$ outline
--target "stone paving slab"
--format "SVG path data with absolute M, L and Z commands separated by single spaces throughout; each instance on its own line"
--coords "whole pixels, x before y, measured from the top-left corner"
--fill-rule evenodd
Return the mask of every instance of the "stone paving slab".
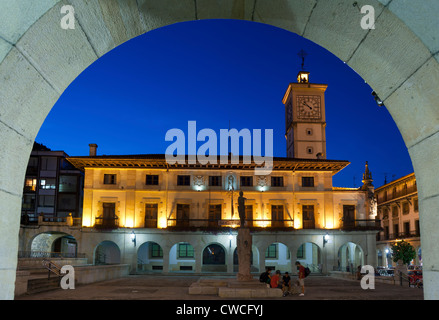
M 200 280 L 218 280 L 222 277 L 179 276 L 153 275 L 132 275 L 127 277 L 90 284 L 77 286 L 74 290 L 57 290 L 30 295 L 19 296 L 15 300 L 182 300 L 232 300 L 238 297 L 222 297 L 210 294 L 189 294 L 190 286 Z M 373 300 L 423 300 L 423 289 L 404 287 L 382 283 L 375 283 L 375 290 L 362 290 L 359 281 L 340 279 L 322 276 L 308 277 L 305 281 L 306 292 L 305 296 L 291 295 L 284 297 L 257 297 L 258 300 Z M 253 296 L 237 298 L 251 301 Z

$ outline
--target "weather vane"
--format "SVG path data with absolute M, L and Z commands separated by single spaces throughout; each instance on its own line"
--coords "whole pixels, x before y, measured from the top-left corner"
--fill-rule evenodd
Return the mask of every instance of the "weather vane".
M 306 52 L 302 49 L 298 54 L 298 56 L 302 58 L 302 62 L 301 67 L 302 65 L 302 70 L 304 70 L 305 57 L 308 55 L 307 52 Z

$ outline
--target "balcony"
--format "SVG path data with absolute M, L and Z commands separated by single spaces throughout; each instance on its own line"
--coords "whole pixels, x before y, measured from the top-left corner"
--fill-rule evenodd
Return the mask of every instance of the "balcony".
M 303 222 L 303 229 L 315 229 L 315 221 L 312 219 L 304 219 Z
M 377 237 L 377 241 L 397 240 L 399 239 L 418 238 L 420 237 L 420 232 L 418 231 L 409 231 L 411 232 L 406 232 L 387 234 L 383 234 L 385 235 L 379 234 Z
M 157 219 L 145 219 L 144 227 L 147 228 L 157 228 L 157 221 L 158 223 Z
M 103 229 L 107 230 L 116 229 L 119 227 L 119 220 L 117 216 L 115 217 L 96 217 L 95 219 L 95 223 L 94 228 L 99 229 Z
M 417 187 L 416 186 L 412 186 L 405 189 L 399 190 L 395 192 L 389 192 L 388 194 L 384 194 L 384 196 L 383 197 L 378 199 L 378 205 L 380 205 L 387 202 L 393 201 L 393 200 L 409 196 L 413 196 L 417 191 Z
M 346 220 L 342 220 L 341 227 L 342 230 L 347 231 L 356 231 L 377 230 L 381 230 L 381 220 L 371 219 L 344 219 Z
M 236 219 L 167 219 L 167 225 L 169 230 L 180 230 L 185 229 L 192 230 L 196 230 L 196 229 L 209 231 L 220 230 L 223 228 L 235 228 L 240 227 L 240 220 Z M 279 220 L 247 219 L 245 226 L 253 229 L 268 228 L 272 230 L 275 229 L 286 229 L 290 230 L 294 229 L 294 221 L 291 219 Z

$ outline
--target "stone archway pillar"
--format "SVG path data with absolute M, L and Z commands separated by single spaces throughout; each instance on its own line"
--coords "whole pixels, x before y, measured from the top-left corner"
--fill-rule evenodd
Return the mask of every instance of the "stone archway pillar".
M 202 271 L 203 252 L 203 249 L 202 249 L 198 246 L 196 247 L 194 247 L 195 267 L 195 273 L 201 273 Z
M 14 298 L 17 261 L 17 255 L 19 244 L 20 217 L 22 200 L 23 185 L 25 170 L 30 154 L 33 142 L 29 139 L 3 123 L 0 117 L 0 220 L 0 300 L 10 299 Z M 0 107 L 0 113 L 3 113 L 1 106 Z
M 0 300 L 13 299 L 15 290 L 15 285 L 17 262 L 19 223 L 20 216 L 12 214 L 4 214 L 0 216 L 0 240 L 1 244 L 0 249 Z M 10 195 L 0 190 L 0 208 L 1 212 L 5 206 L 8 207 L 15 204 L 11 199 L 15 197 L 14 195 Z M 20 208 L 11 208 L 4 212 L 20 212 Z M 11 235 L 16 235 L 15 237 Z
M 258 248 L 259 252 L 259 269 L 260 273 L 265 272 L 266 267 L 265 262 L 265 253 L 267 249 L 267 246 L 263 246 Z
M 167 247 L 162 247 L 163 255 L 163 266 L 162 273 L 167 274 L 165 273 L 169 273 L 169 269 L 170 253 L 170 248 L 166 246 Z
M 225 250 L 226 258 L 227 273 L 233 273 L 234 271 L 234 251 L 233 247 L 228 248 L 230 249 Z
M 333 266 L 337 264 L 335 263 L 334 258 L 334 247 L 333 243 L 325 243 L 327 244 L 322 245 L 321 254 L 321 259 L 320 263 L 322 264 L 322 272 L 323 274 L 327 274 L 331 271 L 333 270 Z M 330 236 L 333 237 L 333 235 Z
M 122 236 L 125 238 L 122 246 L 117 245 L 120 251 L 120 259 L 122 264 L 126 264 L 130 265 L 130 274 L 132 274 L 136 273 L 137 269 L 137 249 L 138 251 L 137 243 L 132 242 L 131 238 L 131 234 L 123 234 Z
M 376 267 L 378 262 L 377 259 L 377 251 L 376 238 L 376 234 L 374 231 L 373 233 L 367 234 L 367 251 L 363 250 L 364 260 L 364 264 L 366 265 L 370 265 L 374 267 Z

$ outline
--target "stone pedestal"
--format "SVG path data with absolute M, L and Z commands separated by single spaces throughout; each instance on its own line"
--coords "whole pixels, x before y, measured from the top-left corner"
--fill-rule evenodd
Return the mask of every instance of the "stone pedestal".
M 237 280 L 242 281 L 248 281 L 253 279 L 251 272 L 251 259 L 252 241 L 252 237 L 249 228 L 238 228 L 237 242 L 238 268 Z

